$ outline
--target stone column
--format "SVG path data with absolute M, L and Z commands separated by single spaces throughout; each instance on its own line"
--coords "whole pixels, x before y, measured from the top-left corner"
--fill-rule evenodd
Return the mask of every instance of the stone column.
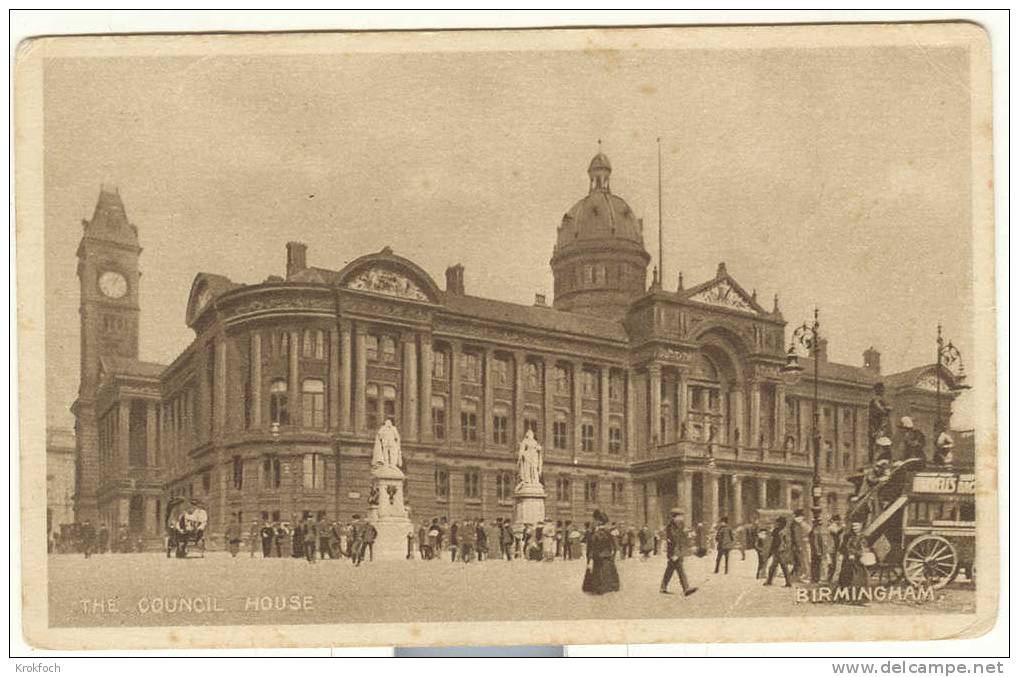
M 340 424 L 340 413 L 341 409 L 340 400 L 340 343 L 338 333 L 335 328 L 328 332 L 329 339 L 328 370 L 329 375 L 327 404 L 328 408 L 328 425 L 331 430 L 336 430 Z
M 677 505 L 684 511 L 687 525 L 692 526 L 693 491 L 692 490 L 692 473 L 685 470 L 679 470 L 677 473 Z
M 807 452 L 808 456 L 812 453 L 811 444 L 812 444 L 810 431 L 812 422 L 812 402 L 804 398 L 799 398 L 798 402 L 799 412 L 799 439 L 798 450 Z
M 347 431 L 351 430 L 351 406 L 353 395 L 353 359 L 351 325 L 349 321 L 341 320 L 339 324 L 340 344 L 339 366 L 340 376 L 340 386 L 338 402 L 339 418 L 339 425 L 342 430 Z
M 760 437 L 761 397 L 761 385 L 759 381 L 754 381 L 750 383 L 750 436 L 747 442 L 746 446 L 750 448 L 762 448 Z
M 637 445 L 636 440 L 635 411 L 635 394 L 631 372 L 629 368 L 624 368 L 625 406 L 625 454 L 627 458 L 632 458 Z
M 572 388 L 572 395 L 571 399 L 572 409 L 572 431 L 573 431 L 571 443 L 574 460 L 581 449 L 583 408 L 582 401 L 582 387 L 583 365 L 580 361 L 575 361 L 571 363 L 572 378 L 571 382 Z
M 420 408 L 419 429 L 419 438 L 423 440 L 431 440 L 433 436 L 433 428 L 431 404 L 432 394 L 432 377 L 433 363 L 432 340 L 431 334 L 422 332 L 419 336 L 420 344 L 420 374 L 418 403 Z
M 646 498 L 645 513 L 645 521 L 649 526 L 653 530 L 661 526 L 660 521 L 661 511 L 658 492 L 658 483 L 656 479 L 652 479 L 644 482 L 644 489 Z
M 225 338 L 221 337 L 216 340 L 214 372 L 216 393 L 215 398 L 214 421 L 214 434 L 221 435 L 225 432 L 226 427 L 228 383 L 227 350 L 228 346 Z
M 688 405 L 687 400 L 687 385 L 688 375 L 685 369 L 679 368 L 678 373 L 676 396 L 676 439 L 679 440 L 686 438 L 684 432 Z
M 156 522 L 155 509 L 155 497 L 146 496 L 142 498 L 143 516 L 143 533 L 147 536 L 151 536 L 162 532 L 161 526 Z
M 359 323 L 354 328 L 355 376 L 354 391 L 352 395 L 354 402 L 354 426 L 355 432 L 360 433 L 364 431 L 367 425 L 366 410 L 367 363 L 366 354 L 366 328 Z
M 705 501 L 705 517 L 704 522 L 707 527 L 716 523 L 718 519 L 719 493 L 719 475 L 712 472 L 708 472 L 704 474 Z
M 599 451 L 602 455 L 608 453 L 609 447 L 609 430 L 610 408 L 609 403 L 610 369 L 608 366 L 602 366 L 600 372 L 599 395 L 599 422 L 600 426 L 599 443 Z
M 648 367 L 649 381 L 648 379 L 650 419 L 649 424 L 649 448 L 654 446 L 654 440 L 657 439 L 659 444 L 664 443 L 660 435 L 661 403 L 661 366 L 656 364 L 651 364 Z
M 407 333 L 402 336 L 403 352 L 403 362 L 402 366 L 403 384 L 402 389 L 403 393 L 402 414 L 403 424 L 401 433 L 403 437 L 409 440 L 416 440 L 418 436 L 418 410 L 417 353 L 416 336 L 412 333 Z
M 741 386 L 737 385 L 732 391 L 732 406 L 730 415 L 732 419 L 727 427 L 732 431 L 729 441 L 741 451 L 744 449 L 753 447 L 752 441 L 745 426 L 744 403 L 744 394 Z M 738 429 L 738 443 L 736 432 Z
M 869 424 L 868 415 L 868 410 L 863 407 L 856 407 L 854 413 L 855 417 L 856 431 L 854 439 L 854 456 L 853 469 L 855 470 L 869 461 L 868 456 L 869 449 L 868 428 Z
M 554 363 L 554 359 L 547 355 L 543 357 L 543 406 L 544 428 L 544 447 L 546 451 L 554 448 L 552 430 L 554 422 L 554 401 L 553 397 L 554 389 L 553 377 Z
M 784 384 L 778 383 L 775 388 L 775 421 L 773 426 L 775 439 L 774 443 L 775 448 L 785 449 L 785 440 L 786 434 L 785 430 L 786 412 L 786 392 Z
M 484 348 L 483 353 L 483 360 L 482 388 L 483 396 L 479 415 L 480 419 L 478 429 L 479 439 L 482 443 L 482 448 L 493 443 L 492 435 L 494 411 L 494 351 L 490 348 Z
M 288 395 L 291 424 L 299 427 L 302 423 L 302 406 L 299 367 L 300 353 L 302 346 L 299 331 L 291 331 L 290 336 L 288 380 Z
M 792 487 L 791 482 L 783 478 L 779 478 L 779 497 L 778 504 L 780 508 L 792 509 L 791 492 Z
M 113 466 L 122 472 L 126 472 L 129 467 L 130 449 L 130 417 L 131 399 L 122 399 L 119 402 L 117 425 L 118 423 L 117 457 Z
M 250 422 L 252 430 L 261 428 L 262 412 L 262 368 L 261 345 L 261 332 L 253 331 L 250 336 L 250 372 L 249 393 L 251 410 L 250 415 Z
M 158 426 L 157 414 L 159 403 L 154 401 L 146 402 L 146 465 L 149 467 L 157 467 Z
M 731 477 L 731 484 L 730 486 L 732 513 L 730 517 L 730 522 L 733 527 L 743 522 L 743 512 L 742 495 L 743 479 L 740 475 L 734 474 Z
M 458 440 L 463 441 L 460 422 L 461 400 L 460 364 L 461 356 L 461 343 L 450 340 L 449 367 L 450 383 L 448 407 L 447 438 L 451 440 Z M 450 500 L 453 498 L 451 487 Z M 450 472 L 451 479 L 455 473 Z
M 513 410 L 514 423 L 513 432 L 513 442 L 519 442 L 523 437 L 525 433 L 524 427 L 525 387 L 525 371 L 526 357 L 524 353 L 518 351 L 514 353 L 513 357 L 514 361 L 514 377 Z

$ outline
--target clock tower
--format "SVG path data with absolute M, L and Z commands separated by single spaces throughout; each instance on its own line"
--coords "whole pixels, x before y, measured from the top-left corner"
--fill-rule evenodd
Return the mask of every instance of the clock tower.
M 106 357 L 137 359 L 139 342 L 139 257 L 142 250 L 138 243 L 137 228 L 129 222 L 118 189 L 103 185 L 92 218 L 82 221 L 83 233 L 77 252 L 80 289 L 80 382 L 78 398 L 72 409 L 76 419 L 76 487 L 75 502 L 76 520 L 97 519 L 97 492 L 99 484 L 99 465 L 96 396 L 99 385 L 100 359 Z

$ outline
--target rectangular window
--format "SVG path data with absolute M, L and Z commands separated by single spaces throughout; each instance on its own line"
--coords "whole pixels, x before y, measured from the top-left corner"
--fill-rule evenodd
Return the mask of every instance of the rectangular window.
M 438 440 L 442 440 L 446 438 L 446 416 L 445 399 L 440 396 L 433 396 L 431 407 L 432 416 L 433 436 Z
M 481 383 L 481 360 L 478 354 L 466 352 L 462 354 L 461 365 L 461 381 L 472 383 Z
M 582 371 L 582 392 L 584 397 L 589 398 L 594 398 L 598 396 L 598 387 L 596 374 L 590 371 Z
M 464 497 L 470 499 L 476 499 L 480 498 L 480 473 L 477 471 L 467 471 L 464 475 Z
M 302 349 L 301 353 L 304 358 L 314 358 L 314 330 L 306 329 L 303 333 Z
M 594 452 L 594 426 L 592 422 L 588 421 L 584 421 L 581 426 L 581 445 L 582 451 L 589 452 Z
M 492 365 L 493 384 L 497 386 L 504 387 L 509 386 L 509 365 L 508 361 L 500 359 L 494 359 Z
M 366 356 L 366 360 L 370 362 L 377 362 L 379 355 L 379 339 L 376 335 L 365 335 L 365 341 L 364 341 Z
M 525 374 L 526 390 L 533 392 L 541 392 L 541 382 L 540 373 L 538 365 L 532 362 L 528 362 L 524 364 Z
M 508 440 L 508 414 L 503 410 L 498 410 L 493 414 L 492 427 L 492 441 L 496 444 L 506 444 Z
M 561 412 L 557 412 L 553 427 L 553 446 L 557 449 L 567 449 L 568 429 L 566 415 Z
M 324 360 L 325 358 L 325 332 L 322 330 L 315 330 L 315 359 Z
M 436 350 L 433 354 L 432 371 L 432 377 L 435 379 L 445 380 L 448 374 L 447 355 L 446 353 L 440 350 Z
M 395 386 L 387 385 L 383 387 L 383 417 L 396 423 L 396 391 Z
M 560 395 L 569 395 L 569 377 L 565 368 L 557 366 L 554 368 L 553 375 L 555 387 L 555 394 Z
M 597 502 L 598 498 L 598 482 L 595 480 L 589 480 L 585 482 L 584 489 L 584 493 L 585 501 L 589 503 Z
M 202 474 L 201 481 L 202 479 L 202 484 L 203 494 L 208 495 L 211 490 L 211 472 L 207 471 Z
M 461 404 L 461 426 L 462 440 L 466 442 L 477 442 L 477 402 L 474 400 L 463 400 Z
M 236 490 L 243 490 L 243 460 L 241 456 L 233 456 L 232 463 L 232 472 L 233 488 Z
M 496 477 L 496 492 L 498 501 L 507 501 L 511 499 L 514 486 L 513 484 L 514 478 L 512 473 L 504 472 L 499 472 Z
M 325 424 L 325 392 L 324 382 L 319 379 L 306 379 L 302 385 L 302 420 L 304 428 L 323 428 Z
M 310 454 L 305 454 L 303 458 L 303 485 L 306 490 L 320 490 L 324 488 L 325 484 L 325 468 L 324 459 L 321 454 L 314 453 Z
M 270 416 L 271 422 L 280 425 L 289 425 L 290 421 L 288 403 L 287 383 L 281 379 L 277 379 L 272 382 L 270 386 Z
M 622 400 L 623 396 L 623 380 L 621 376 L 613 373 L 614 374 L 610 374 L 609 383 L 609 399 L 617 402 Z
M 268 456 L 263 459 L 262 470 L 262 482 L 263 488 L 272 490 L 279 489 L 281 482 L 281 467 L 279 458 L 275 456 Z
M 624 483 L 621 481 L 614 481 L 612 484 L 612 503 L 616 505 L 622 504 L 624 501 Z
M 383 336 L 380 340 L 381 351 L 382 355 L 382 361 L 386 363 L 394 363 L 397 361 L 395 340 L 391 337 L 387 336 Z
M 609 446 L 608 453 L 617 455 L 621 454 L 622 446 L 622 428 L 617 424 L 610 424 L 609 431 Z
M 435 470 L 434 476 L 435 486 L 435 495 L 439 498 L 448 499 L 449 495 L 449 478 L 448 471 L 440 468 Z
M 526 412 L 524 418 L 524 430 L 531 430 L 535 437 L 539 437 L 539 420 L 537 414 L 533 412 Z
M 379 388 L 377 384 L 373 383 L 369 383 L 366 387 L 365 405 L 366 415 L 366 425 L 368 429 L 373 431 L 377 429 L 379 425 L 378 415 L 379 399 Z
M 571 502 L 571 484 L 569 478 L 561 477 L 556 479 L 556 501 L 562 503 L 567 503 Z

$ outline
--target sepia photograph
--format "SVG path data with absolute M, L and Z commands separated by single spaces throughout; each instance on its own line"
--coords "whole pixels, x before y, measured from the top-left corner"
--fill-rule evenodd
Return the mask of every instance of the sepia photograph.
M 40 649 L 115 649 L 924 640 L 979 636 L 995 625 L 999 602 L 997 371 L 989 45 L 979 25 L 962 23 L 47 37 L 21 44 L 15 68 L 22 610 L 25 642 Z

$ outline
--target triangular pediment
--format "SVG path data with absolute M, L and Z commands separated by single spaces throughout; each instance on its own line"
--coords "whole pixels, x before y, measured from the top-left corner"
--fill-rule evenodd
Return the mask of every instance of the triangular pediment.
M 760 308 L 750 295 L 745 292 L 741 287 L 728 277 L 724 277 L 712 281 L 702 288 L 695 290 L 687 297 L 691 301 L 756 315 L 761 313 Z

